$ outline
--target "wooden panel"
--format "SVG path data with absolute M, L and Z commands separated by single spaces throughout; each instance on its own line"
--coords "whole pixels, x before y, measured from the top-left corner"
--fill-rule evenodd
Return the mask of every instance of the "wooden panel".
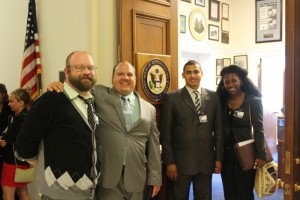
M 146 0 L 154 3 L 156 3 L 161 4 L 167 6 L 171 6 L 171 2 L 170 4 L 171 0 Z
M 300 182 L 300 169 L 299 164 L 296 164 L 294 160 L 300 157 L 300 104 L 299 106 L 300 98 L 300 78 L 299 80 L 300 72 L 300 59 L 299 55 L 300 49 L 300 29 L 299 25 L 300 21 L 300 0 L 290 0 L 286 2 L 286 57 L 285 80 L 285 100 L 284 98 L 285 106 L 285 155 L 286 155 L 285 159 L 284 172 L 285 187 L 284 200 L 293 200 L 300 199 L 300 192 L 295 190 L 295 184 Z
M 140 52 L 154 54 L 170 54 L 167 48 L 169 46 L 169 42 L 167 38 L 170 38 L 170 28 L 169 24 L 170 18 L 162 16 L 158 16 L 151 14 L 134 11 L 133 14 L 133 46 L 134 44 L 133 52 Z

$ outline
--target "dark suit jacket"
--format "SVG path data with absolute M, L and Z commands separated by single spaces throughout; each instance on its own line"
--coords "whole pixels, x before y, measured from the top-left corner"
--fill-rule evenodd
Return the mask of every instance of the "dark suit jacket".
M 124 181 L 125 189 L 129 192 L 141 192 L 145 189 L 146 181 L 148 185 L 161 185 L 161 160 L 159 144 L 159 132 L 156 125 L 156 110 L 152 105 L 141 98 L 135 93 L 139 100 L 140 106 L 140 116 L 138 120 L 128 132 L 126 129 L 125 120 L 123 114 L 119 95 L 113 89 L 98 85 L 95 88 L 95 95 L 96 109 L 99 120 L 99 127 L 96 131 L 96 138 L 99 143 L 99 157 L 101 164 L 100 186 L 104 188 L 114 188 L 118 183 L 122 174 L 123 164 L 125 159 Z M 148 154 L 146 157 L 146 145 L 148 148 Z M 127 154 L 125 158 L 125 149 L 127 149 Z
M 243 141 L 254 138 L 256 146 L 256 157 L 263 160 L 267 160 L 266 155 L 265 148 L 265 144 L 263 124 L 263 109 L 262 105 L 261 98 L 253 96 L 246 94 L 243 102 L 238 110 L 244 113 L 243 117 L 239 118 L 234 116 L 230 121 L 228 103 L 224 109 L 224 127 L 225 141 L 225 145 L 229 146 L 232 142 L 230 139 L 230 133 L 232 133 L 235 141 L 233 141 L 235 143 Z M 253 135 L 251 135 L 251 131 L 250 118 L 249 109 L 251 112 L 251 118 L 253 129 Z
M 220 104 L 219 98 L 215 92 L 202 88 L 201 95 L 201 112 L 207 116 L 207 123 L 200 123 L 196 108 L 188 91 L 185 87 L 174 92 L 169 93 L 165 99 L 163 104 L 161 128 L 161 139 L 163 151 L 163 161 L 165 165 L 176 164 L 178 172 L 185 175 L 193 175 L 200 172 L 204 174 L 212 174 L 214 170 L 214 162 L 217 160 L 222 162 L 224 148 L 222 126 L 222 110 Z

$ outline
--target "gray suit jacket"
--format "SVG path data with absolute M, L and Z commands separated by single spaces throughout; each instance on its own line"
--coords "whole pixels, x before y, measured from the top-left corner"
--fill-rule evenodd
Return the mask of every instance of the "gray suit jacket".
M 194 175 L 198 173 L 208 174 L 212 174 L 214 170 L 214 162 L 223 160 L 224 145 L 222 128 L 223 124 L 222 119 L 222 110 L 220 104 L 219 98 L 215 92 L 202 88 L 201 95 L 201 113 L 207 116 L 207 122 L 203 123 L 200 123 L 198 114 L 188 90 L 185 87 L 176 91 L 169 93 L 165 99 L 163 104 L 161 130 L 161 139 L 163 151 L 163 161 L 165 165 L 176 164 L 178 172 L 185 175 Z
M 159 144 L 159 132 L 156 125 L 156 110 L 152 105 L 144 100 L 135 92 L 135 95 L 138 96 L 140 105 L 140 117 L 130 130 L 127 132 L 119 95 L 113 89 L 98 85 L 95 88 L 95 95 L 96 109 L 99 120 L 98 130 L 96 130 L 96 137 L 99 144 L 99 157 L 101 164 L 100 186 L 104 188 L 112 188 L 117 185 L 121 177 L 125 156 L 125 149 L 127 149 L 127 153 L 125 162 L 124 181 L 125 189 L 129 192 L 140 192 L 144 190 L 146 183 L 146 179 L 148 185 L 161 185 L 161 160 Z M 146 146 L 147 148 L 147 155 L 146 155 Z

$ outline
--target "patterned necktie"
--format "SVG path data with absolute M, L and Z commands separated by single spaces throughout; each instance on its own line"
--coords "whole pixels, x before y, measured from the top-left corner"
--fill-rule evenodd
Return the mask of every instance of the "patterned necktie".
M 127 97 L 122 96 L 121 99 L 123 100 L 122 111 L 123 109 L 123 114 L 125 119 L 126 125 L 126 129 L 129 130 L 131 128 L 132 124 L 132 111 L 130 105 L 129 98 Z
M 88 106 L 87 109 L 88 121 L 89 123 L 93 130 L 95 126 L 95 119 L 94 121 L 93 111 L 92 98 L 84 99 L 85 98 L 79 95 L 77 96 Z
M 201 112 L 200 109 L 201 105 L 200 98 L 200 93 L 197 91 L 193 91 L 193 92 L 195 95 L 195 106 L 198 114 L 202 113 Z

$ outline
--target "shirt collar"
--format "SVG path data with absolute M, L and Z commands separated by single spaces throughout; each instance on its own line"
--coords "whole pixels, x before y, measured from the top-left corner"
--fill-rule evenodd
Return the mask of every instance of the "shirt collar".
M 71 87 L 69 83 L 65 82 L 64 83 L 64 89 L 67 94 L 71 100 L 78 97 L 78 95 L 81 95 L 72 87 Z M 84 97 L 86 98 L 93 98 L 92 94 L 89 92 L 88 91 L 87 96 Z
M 189 93 L 191 94 L 194 92 L 192 91 L 196 91 L 195 90 L 186 85 L 187 86 L 185 86 Z M 197 90 L 201 95 L 201 85 Z
M 123 97 L 127 97 L 131 103 L 132 102 L 136 99 L 135 98 L 134 92 L 129 93 L 131 94 L 125 96 L 123 95 L 120 95 L 121 98 L 123 96 Z

